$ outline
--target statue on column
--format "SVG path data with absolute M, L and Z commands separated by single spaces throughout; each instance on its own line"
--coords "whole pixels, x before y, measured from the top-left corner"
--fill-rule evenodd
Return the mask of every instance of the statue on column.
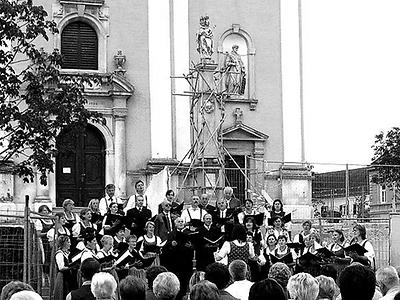
M 200 55 L 202 61 L 205 60 L 211 60 L 211 57 L 214 51 L 213 46 L 213 33 L 210 27 L 209 21 L 209 17 L 207 16 L 204 16 L 200 17 L 200 27 L 196 34 L 197 42 L 197 50 Z
M 244 64 L 238 51 L 239 47 L 238 45 L 233 45 L 230 53 L 227 52 L 226 55 L 224 66 L 227 72 L 227 78 L 225 84 L 226 90 L 228 94 L 236 94 L 243 95 L 245 91 L 246 81 L 246 72 Z

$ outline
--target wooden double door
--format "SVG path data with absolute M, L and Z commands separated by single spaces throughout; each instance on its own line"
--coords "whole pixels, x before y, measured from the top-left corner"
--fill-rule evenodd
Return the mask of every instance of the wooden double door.
M 101 133 L 93 125 L 88 125 L 85 130 L 77 132 L 73 131 L 62 132 L 57 139 L 57 145 L 58 153 L 56 159 L 56 205 L 61 206 L 63 201 L 68 198 L 74 199 L 75 206 L 85 207 L 92 198 L 100 198 L 104 196 L 105 176 L 105 142 Z

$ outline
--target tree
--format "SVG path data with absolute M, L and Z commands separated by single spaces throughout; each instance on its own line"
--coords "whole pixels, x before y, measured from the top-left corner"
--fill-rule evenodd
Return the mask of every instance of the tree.
M 377 176 L 373 176 L 373 182 L 380 184 L 384 184 L 390 186 L 395 183 L 400 181 L 400 128 L 394 127 L 385 134 L 382 132 L 375 136 L 375 142 L 372 147 L 374 152 L 373 161 L 372 165 L 377 172 Z
M 89 111 L 84 107 L 87 101 L 84 96 L 84 86 L 101 79 L 87 76 L 76 76 L 66 79 L 60 72 L 62 58 L 57 48 L 51 53 L 47 53 L 35 46 L 35 41 L 42 39 L 48 41 L 48 34 L 57 33 L 56 23 L 47 19 L 47 12 L 40 6 L 33 5 L 32 0 L 0 0 L 0 162 L 5 163 L 12 159 L 16 161 L 12 172 L 22 177 L 26 181 L 33 181 L 36 170 L 41 173 L 40 180 L 42 184 L 46 184 L 48 171 L 53 172 L 54 158 L 57 152 L 55 140 L 60 131 L 66 129 L 79 130 L 85 127 L 88 122 L 99 122 L 103 119 L 99 113 Z

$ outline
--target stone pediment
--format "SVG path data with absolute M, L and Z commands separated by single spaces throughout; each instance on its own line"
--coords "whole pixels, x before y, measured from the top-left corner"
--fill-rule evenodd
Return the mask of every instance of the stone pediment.
M 222 136 L 224 140 L 232 140 L 253 141 L 262 141 L 262 142 L 266 141 L 269 137 L 269 136 L 253 128 L 242 123 L 239 123 L 235 125 L 224 129 L 222 133 Z

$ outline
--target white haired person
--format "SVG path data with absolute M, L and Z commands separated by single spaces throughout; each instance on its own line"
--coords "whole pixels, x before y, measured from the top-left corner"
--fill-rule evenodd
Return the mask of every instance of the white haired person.
M 80 222 L 80 217 L 74 212 L 73 211 L 75 203 L 74 202 L 72 199 L 65 199 L 62 204 L 62 206 L 64 210 L 64 214 L 66 222 L 65 227 L 67 227 L 69 231 L 73 232 L 72 231 L 72 227 L 77 223 Z
M 154 279 L 153 284 L 153 292 L 156 297 L 157 300 L 174 300 L 176 297 L 180 289 L 180 283 L 178 278 L 174 273 L 170 272 L 165 272 L 161 273 Z
M 236 209 L 240 208 L 241 204 L 240 200 L 236 199 L 233 194 L 233 190 L 232 187 L 225 187 L 223 191 L 225 202 L 226 200 L 227 206 L 227 207 L 232 209 Z
M 379 269 L 376 273 L 376 281 L 379 288 L 383 296 L 380 300 L 393 300 L 396 294 L 398 294 L 400 291 L 399 277 L 397 272 L 395 268 L 391 266 L 387 266 L 389 267 L 383 267 Z
M 307 273 L 299 273 L 290 277 L 288 283 L 287 288 L 289 292 L 290 296 L 292 300 L 316 300 L 319 293 L 319 284 L 317 280 L 311 275 Z
M 117 282 L 111 274 L 103 272 L 100 272 L 95 274 L 92 278 L 91 285 L 91 290 L 96 299 L 101 300 L 111 300 L 115 298 L 117 286 Z

